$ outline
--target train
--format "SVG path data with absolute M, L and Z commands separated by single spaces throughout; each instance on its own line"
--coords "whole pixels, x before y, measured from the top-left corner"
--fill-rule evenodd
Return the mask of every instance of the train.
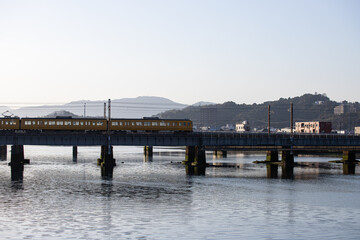
M 193 124 L 191 120 L 187 119 L 162 119 L 155 117 L 146 117 L 138 119 L 115 118 L 110 120 L 103 118 L 79 118 L 67 117 L 45 118 L 30 118 L 8 117 L 0 118 L 0 130 L 10 130 L 39 131 L 104 131 L 108 130 L 112 131 L 151 132 L 193 132 Z

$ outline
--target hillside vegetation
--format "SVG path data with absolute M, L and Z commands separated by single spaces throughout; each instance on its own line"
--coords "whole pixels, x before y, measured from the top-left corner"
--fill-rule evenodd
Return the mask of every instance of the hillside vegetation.
M 320 94 L 304 94 L 303 96 L 291 98 L 281 98 L 276 101 L 271 101 L 260 104 L 237 104 L 233 102 L 226 102 L 222 104 L 218 104 L 205 106 L 190 106 L 180 110 L 170 110 L 157 115 L 159 117 L 168 119 L 175 118 L 187 118 L 192 120 L 195 126 L 209 126 L 213 128 L 218 128 L 227 124 L 233 124 L 247 120 L 250 124 L 251 128 L 267 128 L 268 122 L 268 106 L 270 105 L 271 128 L 281 128 L 290 127 L 290 103 L 293 103 L 293 116 L 294 122 L 301 121 L 329 121 L 333 123 L 333 129 L 346 130 L 353 130 L 353 126 L 360 126 L 360 106 L 358 102 L 354 103 L 350 103 L 346 102 L 340 103 L 330 100 L 326 95 Z M 334 108 L 340 104 L 344 104 L 352 108 L 354 112 L 338 115 L 334 115 Z

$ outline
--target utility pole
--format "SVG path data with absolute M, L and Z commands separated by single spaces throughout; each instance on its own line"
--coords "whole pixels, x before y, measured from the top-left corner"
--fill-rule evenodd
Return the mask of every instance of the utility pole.
M 86 116 L 86 103 L 84 103 L 84 119 Z
M 268 105 L 268 135 L 270 135 L 270 105 Z
M 110 132 L 111 116 L 111 101 L 112 100 L 108 99 L 108 122 L 107 126 L 108 136 L 108 153 L 110 156 L 111 152 L 110 136 Z
M 106 119 L 106 103 L 104 103 L 104 119 Z
M 293 104 L 291 101 L 290 106 L 290 121 L 291 135 L 293 135 Z
M 109 123 L 111 119 L 111 101 L 112 100 L 108 99 L 108 119 Z M 108 129 L 110 132 L 110 125 L 108 125 Z

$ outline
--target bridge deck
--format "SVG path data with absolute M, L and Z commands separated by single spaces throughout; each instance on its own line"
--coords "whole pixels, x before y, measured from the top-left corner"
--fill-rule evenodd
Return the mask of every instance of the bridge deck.
M 118 146 L 122 145 L 127 146 L 200 146 L 234 146 L 245 149 L 267 149 L 272 148 L 274 149 L 286 147 L 303 148 L 327 148 L 350 149 L 359 150 L 360 144 L 360 135 L 315 134 L 280 134 L 254 133 L 237 133 L 215 132 L 168 133 L 148 133 L 112 132 L 109 136 L 106 132 L 67 132 L 63 131 L 55 132 L 28 132 L 2 131 L 0 134 L 0 145 L 35 145 L 80 146 L 92 146 L 107 145 L 108 138 L 110 135 L 110 141 L 111 145 Z

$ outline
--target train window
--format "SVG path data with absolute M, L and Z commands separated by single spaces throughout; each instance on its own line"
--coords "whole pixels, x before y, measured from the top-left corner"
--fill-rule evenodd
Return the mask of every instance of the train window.
M 170 126 L 170 123 L 168 121 L 167 126 Z
M 166 123 L 162 121 L 161 123 L 160 121 L 160 126 L 166 126 Z
M 150 122 L 144 122 L 144 126 L 150 126 Z
M 77 121 L 72 123 L 74 124 L 72 125 L 79 126 L 79 121 Z
M 80 125 L 83 126 L 84 124 L 84 122 L 80 122 Z
M 49 125 L 55 125 L 57 123 L 54 121 L 49 121 Z
M 48 121 L 44 121 L 44 125 L 48 125 Z
M 10 125 L 16 125 L 16 122 L 14 121 L 10 121 Z
M 66 121 L 64 122 L 65 126 L 67 126 L 71 125 L 71 121 Z
M 103 122 L 97 122 L 97 124 L 95 125 L 99 126 L 103 126 Z
M 123 124 L 123 122 L 119 122 L 119 125 L 122 126 Z
M 92 122 L 92 125 L 95 126 L 97 124 L 94 122 Z
M 36 121 L 32 121 L 32 124 L 35 125 L 36 125 Z
M 136 126 L 142 126 L 142 122 L 136 122 Z
M 152 122 L 152 126 L 158 126 L 158 122 Z
M 131 125 L 134 126 L 135 126 L 135 122 L 132 122 Z
M 57 126 L 61 126 L 65 123 L 62 121 L 57 121 L 56 124 Z
M 112 122 L 112 126 L 118 126 L 118 122 Z
M 24 125 L 31 125 L 31 121 L 24 121 Z

